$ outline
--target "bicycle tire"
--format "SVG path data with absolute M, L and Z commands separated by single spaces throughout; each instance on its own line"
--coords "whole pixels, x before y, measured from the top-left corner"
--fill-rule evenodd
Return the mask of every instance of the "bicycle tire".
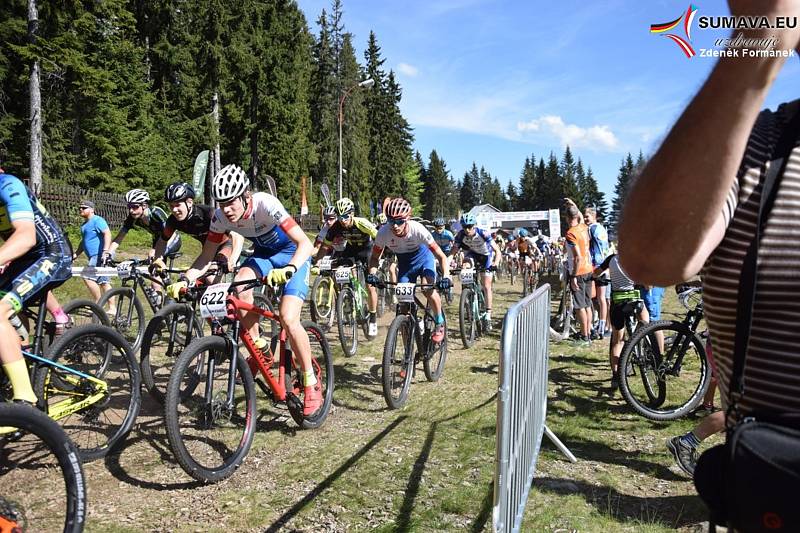
M 358 345 L 358 326 L 355 305 L 355 295 L 353 289 L 349 286 L 343 286 L 337 295 L 336 308 L 338 320 L 337 325 L 341 347 L 346 357 L 352 357 L 356 353 Z
M 134 352 L 138 351 L 141 345 L 145 327 L 145 312 L 142 304 L 135 291 L 135 287 L 117 287 L 104 293 L 98 302 L 98 305 L 105 310 L 111 298 L 116 298 L 115 303 L 116 313 L 113 317 L 109 316 L 111 326 L 120 333 L 131 345 Z M 127 320 L 128 305 L 133 305 L 130 322 Z M 125 299 L 129 300 L 130 304 L 124 304 Z
M 397 409 L 403 407 L 407 401 L 414 370 L 414 357 L 413 353 L 414 343 L 414 321 L 411 316 L 402 314 L 394 317 L 387 334 L 382 361 L 382 387 L 385 400 L 390 409 Z M 398 339 L 400 340 L 400 354 L 397 353 Z M 393 393 L 397 388 L 397 394 Z
M 447 348 L 448 338 L 446 317 L 443 312 L 445 331 L 445 336 L 441 343 L 435 344 L 426 333 L 426 337 L 424 341 L 426 345 L 425 355 L 423 359 L 423 367 L 425 375 L 428 381 L 433 382 L 438 381 L 443 373 L 447 355 Z M 426 308 L 426 315 L 425 319 L 426 329 L 425 333 L 432 331 L 435 326 L 435 322 L 431 313 Z
M 130 431 L 138 415 L 141 405 L 141 382 L 139 366 L 127 341 L 115 329 L 97 324 L 89 324 L 66 331 L 55 343 L 46 358 L 106 382 L 108 389 L 102 399 L 75 412 L 69 412 L 56 420 L 79 449 L 81 458 L 86 462 L 102 458 L 122 444 Z M 44 363 L 39 363 L 34 382 L 34 390 L 44 411 L 54 417 L 59 417 L 59 403 L 77 399 L 76 391 L 95 391 L 95 386 L 90 381 Z M 78 386 L 69 382 L 75 379 L 79 380 Z
M 146 389 L 153 399 L 163 406 L 170 372 L 175 360 L 186 347 L 195 339 L 203 336 L 203 330 L 202 325 L 193 310 L 191 305 L 182 303 L 171 303 L 161 308 L 148 323 L 144 333 L 140 354 L 140 362 L 142 381 Z M 172 327 L 176 328 L 173 336 Z M 186 327 L 190 322 L 192 327 Z
M 170 447 L 178 463 L 189 476 L 199 481 L 214 483 L 230 477 L 242 463 L 249 452 L 255 432 L 256 416 L 256 394 L 253 376 L 247 363 L 241 353 L 236 357 L 236 370 L 240 379 L 236 379 L 234 405 L 244 402 L 244 409 L 234 417 L 223 404 L 226 395 L 231 361 L 230 340 L 219 336 L 209 336 L 196 339 L 183 351 L 174 364 L 167 390 L 165 405 L 165 415 L 167 435 Z M 213 380 L 219 378 L 217 391 L 210 406 L 206 404 L 204 397 L 208 383 L 209 356 L 214 356 L 215 366 Z M 182 387 L 187 369 L 201 367 L 207 371 L 199 378 L 205 379 L 207 383 L 199 383 L 195 370 L 190 370 L 190 386 Z M 210 429 L 218 431 L 214 437 L 208 436 Z M 218 442 L 224 438 L 232 444 Z M 198 448 L 202 441 L 206 444 L 203 448 Z M 197 436 L 189 433 L 197 429 Z M 227 421 L 229 428 L 223 427 Z
M 322 384 L 323 403 L 319 410 L 310 417 L 303 416 L 302 409 L 298 409 L 296 404 L 289 403 L 289 411 L 294 421 L 303 429 L 314 429 L 323 425 L 329 413 L 333 402 L 334 384 L 334 371 L 333 360 L 329 344 L 321 328 L 313 322 L 305 321 L 301 323 L 309 335 L 312 362 L 318 382 Z M 302 386 L 303 382 L 302 370 L 292 358 L 292 372 L 285 374 L 286 385 L 287 391 L 291 391 L 302 403 L 304 387 Z
M 0 482 L 4 488 L 0 500 L 0 523 L 13 531 L 12 524 L 25 526 L 17 530 L 46 531 L 62 530 L 66 533 L 78 533 L 84 530 L 86 510 L 86 482 L 78 451 L 59 425 L 40 411 L 25 405 L 2 403 L 0 407 L 0 427 L 14 427 L 20 430 L 8 439 L 0 435 L 0 449 L 4 458 L 0 470 Z M 60 509 L 61 492 L 55 477 L 60 477 L 64 483 L 64 508 Z M 54 503 L 60 508 L 50 516 L 50 510 Z M 48 460 L 51 456 L 55 461 Z
M 666 421 L 678 419 L 693 411 L 700 403 L 710 384 L 711 374 L 703 342 L 687 325 L 676 321 L 657 321 L 640 326 L 623 349 L 619 363 L 620 390 L 627 403 L 638 413 L 646 418 L 656 421 Z M 664 391 L 663 398 L 660 392 L 654 401 L 644 402 L 638 393 L 636 378 L 628 371 L 629 367 L 639 366 L 643 362 L 632 360 L 637 354 L 634 347 L 652 339 L 658 331 L 675 333 L 675 337 L 668 348 L 665 338 L 665 353 L 646 363 L 653 365 L 658 364 L 659 368 L 656 372 L 659 380 L 663 381 Z M 665 357 L 671 353 L 684 359 L 678 375 L 671 374 L 667 367 L 672 363 L 672 359 Z M 672 351 L 676 341 L 681 344 Z M 688 355 L 690 346 L 694 352 Z M 646 391 L 644 396 L 651 397 Z
M 514 271 L 515 269 L 513 265 L 509 264 L 508 266 L 510 282 L 510 285 L 513 286 L 515 282 L 515 273 Z
M 476 341 L 478 333 L 478 317 L 474 317 L 474 308 L 472 300 L 476 297 L 475 290 L 471 287 L 467 287 L 462 290 L 459 305 L 459 326 L 462 343 L 465 348 L 470 348 Z
M 335 309 L 335 302 L 333 298 L 334 284 L 330 276 L 317 276 L 312 285 L 310 293 L 310 313 L 312 320 L 327 331 L 332 326 Z M 319 293 L 323 284 L 326 285 L 329 296 L 328 298 L 321 298 L 330 300 L 332 304 L 328 306 L 327 311 L 324 306 L 320 306 L 318 301 Z
M 386 311 L 388 306 L 387 304 L 388 290 L 385 285 L 386 279 L 385 273 L 379 270 L 376 274 L 380 282 L 376 287 L 377 293 L 377 317 L 382 317 Z
M 111 325 L 109 319 L 103 308 L 99 304 L 87 299 L 73 299 L 62 306 L 62 310 L 71 318 L 74 326 L 84 325 L 86 323 L 101 324 L 107 326 Z

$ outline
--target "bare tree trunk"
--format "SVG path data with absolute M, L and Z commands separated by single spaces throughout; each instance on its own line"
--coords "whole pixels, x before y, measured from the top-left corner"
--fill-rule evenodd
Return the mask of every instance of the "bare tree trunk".
M 214 92 L 212 99 L 212 115 L 214 126 L 214 132 L 215 144 L 213 150 L 213 158 L 211 168 L 211 179 L 206 182 L 208 183 L 207 190 L 209 193 L 206 197 L 210 200 L 209 204 L 216 206 L 216 202 L 213 201 L 210 192 L 213 184 L 213 178 L 221 168 L 221 160 L 219 138 L 219 112 L 218 93 Z
M 35 60 L 32 66 L 29 85 L 30 99 L 30 121 L 31 125 L 30 134 L 30 182 L 31 188 L 36 195 L 40 194 L 42 183 L 42 129 L 39 61 Z M 31 44 L 35 44 L 38 28 L 38 13 L 35 0 L 28 0 L 28 37 Z
M 251 186 L 253 190 L 258 190 L 257 185 L 257 181 L 260 168 L 259 151 L 258 143 L 259 139 L 258 118 L 258 108 L 259 104 L 258 89 L 257 83 L 254 83 L 253 92 L 251 97 L 250 114 L 250 120 L 253 128 L 250 134 L 251 167 Z

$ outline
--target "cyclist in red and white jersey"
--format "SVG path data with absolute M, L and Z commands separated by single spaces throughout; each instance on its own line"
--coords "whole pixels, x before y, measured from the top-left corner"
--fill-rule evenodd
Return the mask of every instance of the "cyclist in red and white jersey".
M 449 263 L 445 254 L 434 240 L 429 230 L 419 222 L 410 220 L 412 209 L 408 201 L 402 198 L 393 198 L 388 201 L 384 210 L 388 218 L 388 223 L 380 228 L 374 243 L 369 265 L 368 283 L 376 284 L 379 280 L 376 274 L 382 252 L 387 249 L 395 253 L 398 261 L 398 282 L 404 283 L 415 282 L 419 276 L 428 284 L 436 283 L 440 289 L 447 290 L 452 285 L 449 272 Z M 445 333 L 443 308 L 440 295 L 432 289 L 423 292 L 431 303 L 436 325 L 431 338 L 436 343 L 443 341 Z M 437 281 L 435 261 L 438 261 L 443 276 Z

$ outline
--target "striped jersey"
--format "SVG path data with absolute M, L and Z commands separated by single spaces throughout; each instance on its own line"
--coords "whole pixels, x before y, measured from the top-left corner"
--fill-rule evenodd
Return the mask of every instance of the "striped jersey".
M 739 406 L 742 411 L 800 412 L 800 349 L 796 329 L 800 323 L 800 206 L 800 146 L 796 146 L 790 156 L 771 212 L 766 220 L 758 254 L 756 287 L 752 315 L 753 319 L 744 372 L 745 384 L 744 396 Z M 775 112 L 765 110 L 760 114 L 752 131 L 738 172 L 727 198 L 723 213 L 726 229 L 723 239 L 707 260 L 703 268 L 704 305 L 712 339 L 722 397 L 727 401 L 733 358 L 739 284 L 747 247 L 755 235 L 761 194 L 766 166 L 772 151 L 789 119 L 784 105 Z

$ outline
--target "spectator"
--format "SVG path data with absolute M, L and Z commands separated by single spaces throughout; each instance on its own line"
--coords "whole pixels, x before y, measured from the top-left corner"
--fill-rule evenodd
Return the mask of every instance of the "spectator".
M 96 267 L 102 255 L 108 251 L 111 243 L 111 233 L 107 222 L 100 216 L 95 214 L 95 205 L 92 201 L 86 200 L 80 203 L 79 214 L 86 220 L 81 227 L 82 238 L 77 250 L 73 255 L 73 261 L 84 251 L 89 259 L 88 266 Z M 111 289 L 109 278 L 105 276 L 95 276 L 83 274 L 83 279 L 94 300 L 98 301 L 103 293 Z
M 565 198 L 566 216 L 570 227 L 566 234 L 567 253 L 570 257 L 569 268 L 570 289 L 573 297 L 573 310 L 580 326 L 579 342 L 590 343 L 590 325 L 592 316 L 591 307 L 592 267 L 589 246 L 589 231 L 577 206 L 572 200 Z
M 609 244 L 607 232 L 597 219 L 595 207 L 587 207 L 584 211 L 584 216 L 589 229 L 590 243 L 590 255 L 593 268 L 597 268 L 605 259 L 609 254 Z M 610 282 L 606 273 L 594 280 L 594 290 L 598 316 L 598 322 L 596 332 L 599 338 L 602 338 L 610 335 L 610 328 L 606 330 L 606 325 L 608 310 L 608 302 L 606 291 Z
M 768 91 L 784 63 L 784 57 L 720 58 L 702 87 L 631 188 L 623 212 L 619 235 L 626 244 L 620 260 L 631 276 L 649 284 L 668 285 L 687 279 L 703 270 L 704 304 L 718 370 L 718 383 L 724 407 L 730 396 L 739 289 L 747 250 L 754 238 L 764 182 L 770 162 L 785 154 L 775 153 L 779 138 L 786 132 L 798 137 L 793 118 L 798 102 L 759 112 Z M 742 397 L 737 401 L 738 415 L 800 412 L 800 362 L 796 334 L 792 328 L 800 314 L 800 288 L 796 266 L 800 261 L 800 204 L 795 200 L 800 186 L 800 149 L 795 141 L 777 182 L 774 206 L 765 219 L 759 247 L 750 336 L 747 340 L 743 378 L 746 384 Z M 730 2 L 733 15 L 761 15 L 770 19 L 786 16 L 794 19 L 800 7 L 797 2 Z M 781 31 L 755 30 L 748 32 L 748 39 L 777 35 L 782 48 L 799 48 L 800 26 Z

